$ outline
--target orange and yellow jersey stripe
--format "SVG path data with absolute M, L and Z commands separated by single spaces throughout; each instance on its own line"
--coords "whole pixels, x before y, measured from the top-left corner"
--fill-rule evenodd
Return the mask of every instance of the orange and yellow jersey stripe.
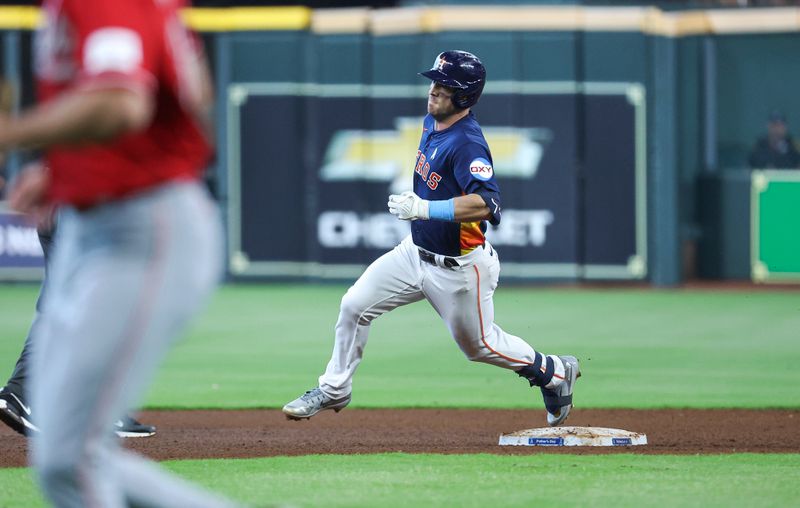
M 481 221 L 474 222 L 466 222 L 460 223 L 460 254 L 465 255 L 471 252 L 485 243 L 485 236 L 481 228 Z

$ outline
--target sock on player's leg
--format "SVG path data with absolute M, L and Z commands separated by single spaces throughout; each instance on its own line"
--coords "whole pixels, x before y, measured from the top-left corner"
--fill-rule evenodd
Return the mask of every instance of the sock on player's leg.
M 565 368 L 563 363 L 559 357 L 554 355 L 549 355 L 545 356 L 540 353 L 536 352 L 534 363 L 521 368 L 515 371 L 519 376 L 524 377 L 529 380 L 531 386 L 538 386 L 550 389 L 557 387 L 563 382 L 565 375 Z

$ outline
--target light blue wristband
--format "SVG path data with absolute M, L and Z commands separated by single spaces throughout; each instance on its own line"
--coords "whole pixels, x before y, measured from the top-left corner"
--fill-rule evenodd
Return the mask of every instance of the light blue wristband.
M 447 200 L 437 200 L 429 202 L 429 217 L 433 220 L 452 221 L 454 218 L 455 207 L 454 202 L 454 198 Z

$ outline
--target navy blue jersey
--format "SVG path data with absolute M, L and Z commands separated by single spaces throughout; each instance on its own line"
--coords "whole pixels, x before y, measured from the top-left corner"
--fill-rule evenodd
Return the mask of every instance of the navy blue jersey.
M 498 224 L 500 220 L 500 201 L 499 188 L 494 177 L 491 153 L 479 125 L 472 112 L 448 128 L 440 131 L 434 131 L 435 121 L 431 115 L 426 116 L 423 123 L 423 131 L 418 150 L 415 168 L 413 191 L 425 200 L 444 200 L 468 194 L 480 194 L 492 212 L 491 224 Z M 451 256 L 464 255 L 485 243 L 486 221 L 454 222 L 435 220 L 416 220 L 411 223 L 413 241 L 418 246 L 435 253 Z

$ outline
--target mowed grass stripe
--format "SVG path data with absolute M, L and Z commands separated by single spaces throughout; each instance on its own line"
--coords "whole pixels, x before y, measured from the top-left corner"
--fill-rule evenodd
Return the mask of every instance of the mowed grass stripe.
M 688 507 L 733 506 L 763 507 L 795 505 L 800 497 L 800 455 L 641 456 L 626 454 L 595 456 L 556 455 L 544 453 L 525 456 L 464 455 L 411 455 L 403 454 L 283 457 L 257 459 L 167 462 L 166 466 L 178 474 L 253 506 L 342 507 L 477 507 L 494 506 L 513 507 L 548 506 L 571 507 L 600 506 L 627 507 L 656 506 L 684 506 Z M 0 508 L 28 508 L 44 506 L 27 469 L 0 469 Z
M 707 290 L 577 289 L 500 287 L 495 299 L 496 323 L 547 353 L 573 353 L 581 359 L 583 373 L 574 398 L 579 407 L 625 407 L 634 408 L 691 407 L 800 408 L 800 370 L 794 368 L 800 361 L 797 331 L 800 327 L 800 293 L 788 291 L 716 292 Z M 330 356 L 339 302 L 347 287 L 340 285 L 234 285 L 221 288 L 209 307 L 170 354 L 143 403 L 148 408 L 277 408 L 315 385 Z M 376 319 L 364 357 L 355 379 L 352 407 L 437 407 L 510 408 L 540 407 L 540 396 L 511 371 L 467 361 L 432 308 L 422 301 Z M 33 309 L 36 293 L 35 286 L 0 286 L 0 372 L 10 373 L 19 352 Z

